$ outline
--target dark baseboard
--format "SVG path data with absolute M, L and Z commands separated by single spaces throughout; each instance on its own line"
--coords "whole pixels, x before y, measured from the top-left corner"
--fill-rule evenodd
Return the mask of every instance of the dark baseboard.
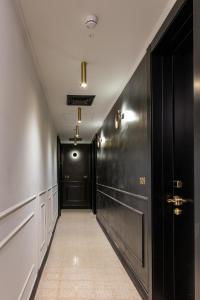
M 100 226 L 107 238 L 115 252 L 122 264 L 130 278 L 137 289 L 140 295 L 144 300 L 148 300 L 148 295 L 146 291 L 143 287 L 141 283 L 138 280 L 135 274 L 131 268 L 127 263 L 127 262 L 115 244 L 110 236 L 102 223 L 99 219 L 97 215 L 96 217 L 97 221 L 98 222 Z
M 35 297 L 37 290 L 42 274 L 44 268 L 49 255 L 50 250 L 53 239 L 55 232 L 57 224 L 59 217 L 60 216 L 58 216 L 53 230 L 50 242 L 48 248 L 44 257 L 40 268 L 38 272 L 36 280 L 34 286 L 32 290 L 31 296 L 30 296 L 29 300 L 34 300 L 35 298 Z

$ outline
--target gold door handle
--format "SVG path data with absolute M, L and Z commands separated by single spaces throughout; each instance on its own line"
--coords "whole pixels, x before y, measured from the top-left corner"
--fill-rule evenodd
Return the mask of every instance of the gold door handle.
M 173 196 L 173 198 L 169 198 L 167 199 L 167 203 L 172 203 L 175 207 L 173 211 L 176 216 L 178 216 L 182 214 L 182 209 L 180 208 L 183 204 L 188 202 L 189 200 L 184 199 L 181 197 L 177 195 Z
M 187 200 L 182 198 L 182 197 L 175 195 L 176 196 L 172 196 L 174 197 L 172 198 L 167 199 L 167 202 L 170 203 L 174 204 L 174 206 L 182 206 L 185 202 L 186 204 Z

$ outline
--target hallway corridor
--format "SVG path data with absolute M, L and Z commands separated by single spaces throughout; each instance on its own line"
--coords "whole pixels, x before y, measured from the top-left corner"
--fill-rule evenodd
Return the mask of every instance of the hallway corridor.
M 90 300 L 94 299 L 109 300 L 137 300 L 141 299 L 119 260 L 98 224 L 94 215 L 88 210 L 68 210 L 62 211 L 62 215 L 58 222 L 54 238 L 47 262 L 44 269 L 39 285 L 35 300 L 55 300 L 59 299 L 72 300 L 80 300 L 85 299 Z

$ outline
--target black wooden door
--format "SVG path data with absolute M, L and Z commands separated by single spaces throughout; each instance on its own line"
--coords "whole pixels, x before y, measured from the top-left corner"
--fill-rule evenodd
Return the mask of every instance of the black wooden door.
M 190 300 L 194 299 L 194 136 L 193 113 L 193 59 L 192 8 L 188 4 L 183 12 L 179 14 L 179 21 L 169 31 L 153 53 L 152 58 L 153 105 L 153 189 L 154 243 L 153 253 L 154 261 L 154 282 L 153 299 L 158 300 Z
M 62 202 L 62 208 L 90 208 L 90 149 L 90 145 L 80 145 L 76 146 L 68 144 L 62 144 L 61 149 L 62 169 L 61 174 L 62 180 L 61 178 Z

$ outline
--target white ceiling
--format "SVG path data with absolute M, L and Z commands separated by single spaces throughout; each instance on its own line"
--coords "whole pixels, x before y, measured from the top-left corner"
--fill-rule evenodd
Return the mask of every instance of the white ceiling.
M 83 120 L 80 130 L 81 136 L 85 142 L 89 142 L 100 127 L 106 116 L 128 81 L 142 56 L 150 40 L 175 1 L 158 0 L 38 0 L 17 0 L 20 5 L 29 38 L 37 63 L 39 74 L 55 124 L 62 141 L 68 141 L 68 138 L 73 136 L 77 118 L 77 108 L 66 106 L 66 94 L 92 94 L 96 95 L 94 103 L 91 107 L 83 107 L 82 116 Z M 84 20 L 87 15 L 93 13 L 99 17 L 99 24 L 92 32 L 94 36 L 89 38 L 90 31 L 84 25 Z M 80 87 L 80 64 L 84 59 L 88 64 L 88 86 L 85 90 Z

